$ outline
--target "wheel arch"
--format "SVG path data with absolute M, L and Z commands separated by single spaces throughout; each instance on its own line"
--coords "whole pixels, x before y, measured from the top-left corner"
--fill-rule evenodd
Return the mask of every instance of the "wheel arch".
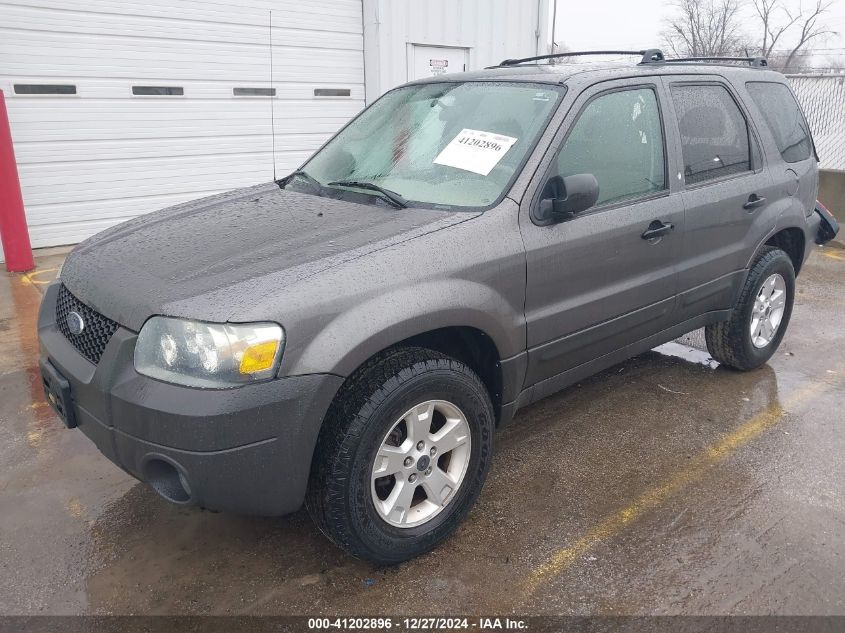
M 326 373 L 347 377 L 377 353 L 398 345 L 417 344 L 454 356 L 461 353 L 464 360 L 493 357 L 495 352 L 496 362 L 525 353 L 525 320 L 521 301 L 517 304 L 486 283 L 453 278 L 404 286 L 370 297 L 338 312 L 296 350 L 285 370 L 287 375 Z M 477 345 L 484 353 L 480 355 L 468 352 Z
M 494 340 L 484 331 L 476 327 L 463 325 L 450 325 L 420 332 L 381 347 L 363 359 L 353 368 L 346 373 L 344 382 L 338 391 L 338 395 L 344 392 L 344 388 L 362 368 L 367 366 L 372 360 L 395 349 L 414 347 L 431 350 L 451 357 L 465 364 L 479 376 L 490 397 L 498 423 L 501 416 L 505 378 L 498 348 Z
M 773 246 L 785 251 L 792 261 L 796 276 L 797 276 L 802 266 L 804 260 L 806 244 L 805 235 L 803 230 L 797 227 L 788 227 L 780 229 L 768 238 L 762 246 Z
M 503 377 L 501 359 L 496 343 L 483 331 L 477 328 L 468 326 L 451 326 L 436 329 L 412 336 L 396 344 L 395 346 L 415 346 L 440 352 L 464 363 L 477 374 L 488 391 L 496 413 L 497 423 L 500 417 L 503 389 Z

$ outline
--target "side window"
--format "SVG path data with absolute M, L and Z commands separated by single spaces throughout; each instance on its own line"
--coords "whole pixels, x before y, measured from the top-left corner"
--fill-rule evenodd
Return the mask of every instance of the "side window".
M 782 84 L 766 82 L 748 82 L 746 86 L 753 100 L 760 110 L 784 160 L 790 163 L 806 160 L 813 155 L 813 148 L 809 129 L 800 108 L 788 87 Z
M 576 174 L 589 173 L 594 175 L 599 185 L 598 205 L 646 195 L 666 189 L 662 129 L 656 94 L 652 89 L 641 88 L 604 94 L 590 102 L 576 121 L 558 156 L 557 164 L 558 174 L 564 177 Z
M 736 103 L 726 88 L 716 85 L 672 85 L 671 91 L 679 123 L 684 165 L 685 183 L 696 184 L 752 170 L 749 146 L 749 132 L 746 120 Z

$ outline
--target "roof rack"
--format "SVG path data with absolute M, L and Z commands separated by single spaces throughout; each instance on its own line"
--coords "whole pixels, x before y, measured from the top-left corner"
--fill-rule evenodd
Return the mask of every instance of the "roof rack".
M 753 67 L 768 67 L 768 63 L 766 57 L 727 57 L 715 56 L 713 57 L 696 57 L 674 58 L 660 60 L 670 63 L 721 61 L 742 62 L 748 63 Z
M 576 51 L 513 59 L 506 59 L 501 62 L 498 67 L 513 66 L 528 62 L 561 58 L 597 55 L 629 55 L 641 57 L 640 64 L 681 63 L 694 62 L 740 62 L 749 63 L 752 67 L 765 68 L 769 66 L 766 57 L 724 57 L 720 56 L 700 57 L 666 58 L 661 50 L 655 48 L 635 51 L 623 50 Z
M 514 59 L 506 59 L 499 63 L 499 67 L 504 66 L 513 66 L 532 61 L 548 60 L 560 58 L 596 55 L 632 55 L 641 57 L 641 63 L 652 63 L 664 61 L 664 54 L 658 49 L 637 50 L 639 51 L 621 50 L 585 51 L 576 51 Z

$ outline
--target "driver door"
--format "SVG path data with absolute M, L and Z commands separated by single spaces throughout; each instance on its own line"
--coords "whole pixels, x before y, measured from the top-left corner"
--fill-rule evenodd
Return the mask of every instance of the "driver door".
M 527 261 L 526 307 L 528 363 L 526 386 L 548 379 L 656 333 L 670 325 L 677 290 L 676 263 L 680 253 L 684 223 L 684 209 L 676 181 L 668 177 L 674 166 L 673 140 L 667 139 L 660 106 L 665 103 L 664 88 L 655 77 L 599 83 L 580 94 L 567 116 L 526 195 L 519 214 Z M 564 221 L 548 222 L 538 216 L 541 198 L 549 195 L 546 185 L 552 176 L 566 176 L 591 172 L 599 183 L 598 203 Z M 648 239 L 642 235 L 655 227 L 664 226 L 661 235 Z

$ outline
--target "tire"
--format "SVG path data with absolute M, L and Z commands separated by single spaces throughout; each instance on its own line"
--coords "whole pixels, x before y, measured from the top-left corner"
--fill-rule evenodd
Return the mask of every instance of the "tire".
M 795 286 L 795 274 L 791 258 L 782 250 L 775 247 L 765 246 L 753 262 L 729 320 L 705 326 L 705 338 L 708 351 L 715 360 L 728 367 L 743 371 L 755 369 L 768 361 L 777 349 L 787 329 L 793 306 Z M 754 308 L 765 282 L 781 284 L 774 276 L 779 276 L 785 286 L 783 310 L 772 336 L 767 336 L 764 330 L 759 337 L 752 336 L 752 321 L 757 315 Z M 770 305 L 777 303 L 776 298 Z
M 349 553 L 378 565 L 396 564 L 431 550 L 452 534 L 477 499 L 487 475 L 493 451 L 495 423 L 491 398 L 478 376 L 464 364 L 441 353 L 423 348 L 394 348 L 370 360 L 347 380 L 328 412 L 317 443 L 305 505 L 316 524 L 329 539 Z M 436 437 L 460 426 L 462 446 L 437 454 Z M 403 490 L 408 494 L 415 487 L 422 489 L 405 505 L 396 500 L 393 512 L 387 513 L 392 498 L 401 499 Z M 452 475 L 453 488 L 432 486 L 444 471 L 459 473 Z M 377 478 L 374 469 L 395 470 L 398 463 L 403 468 L 393 475 Z M 431 501 L 434 487 L 447 492 L 440 505 Z M 397 461 L 382 456 L 386 450 L 408 451 Z M 418 452 L 417 438 L 427 437 L 424 451 Z M 431 432 L 426 436 L 426 419 L 431 423 Z M 423 426 L 408 426 L 415 421 Z

